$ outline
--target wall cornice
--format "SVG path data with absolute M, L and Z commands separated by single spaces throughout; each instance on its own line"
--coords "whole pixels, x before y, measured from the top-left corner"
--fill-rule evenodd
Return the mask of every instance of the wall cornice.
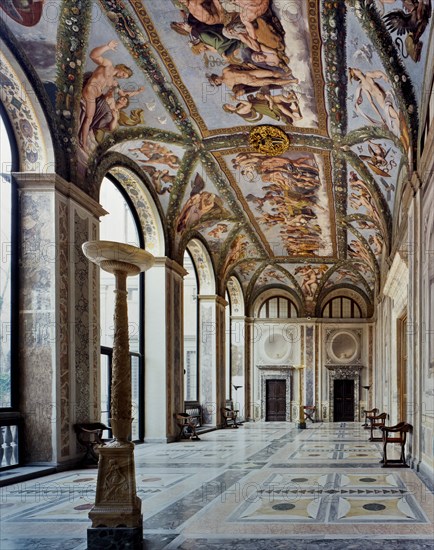
M 71 199 L 87 211 L 98 217 L 104 216 L 108 213 L 100 204 L 72 183 L 67 181 L 57 174 L 52 174 L 29 172 L 17 172 L 12 174 L 21 191 L 48 191 L 52 192 L 56 191 L 65 197 Z

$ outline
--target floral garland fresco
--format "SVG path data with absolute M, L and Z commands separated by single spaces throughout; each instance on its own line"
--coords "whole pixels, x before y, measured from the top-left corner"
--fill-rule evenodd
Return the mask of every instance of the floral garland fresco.
M 44 141 L 42 131 L 25 89 L 22 85 L 20 79 L 6 59 L 1 51 L 0 54 L 0 77 L 1 81 L 0 92 L 0 98 L 10 115 L 15 136 L 18 142 L 20 151 L 21 170 L 26 171 L 41 171 L 46 165 L 46 160 L 44 150 L 42 146 Z
M 426 61 L 426 45 L 432 21 L 431 1 L 355 0 L 258 0 L 169 0 L 87 0 L 59 2 L 55 20 L 49 20 L 49 2 L 2 2 L 4 25 L 13 33 L 55 104 L 54 126 L 70 163 L 69 177 L 97 199 L 101 167 L 109 164 L 107 159 L 125 159 L 120 164 L 139 174 L 157 204 L 168 238 L 170 255 L 178 259 L 192 237 L 206 243 L 221 282 L 234 273 L 249 296 L 262 285 L 285 285 L 296 290 L 307 311 L 312 311 L 320 292 L 342 285 L 358 288 L 372 300 L 389 250 L 399 178 L 412 172 L 416 144 L 419 89 Z M 284 128 L 290 139 L 290 149 L 276 156 L 263 156 L 248 145 L 249 129 L 264 123 Z M 32 121 L 22 122 L 25 112 L 14 107 L 7 79 L 1 91 L 16 114 L 13 124 L 29 142 Z M 137 188 L 127 184 L 121 169 L 118 175 L 135 199 Z M 27 147 L 31 158 L 40 155 Z

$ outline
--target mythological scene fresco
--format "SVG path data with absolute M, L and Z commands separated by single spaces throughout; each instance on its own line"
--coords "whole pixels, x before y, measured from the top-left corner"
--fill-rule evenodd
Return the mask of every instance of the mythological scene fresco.
M 2 0 L 0 4 L 0 17 L 7 25 L 17 38 L 42 82 L 51 96 L 53 103 L 55 102 L 56 56 L 56 36 L 59 28 L 60 10 L 58 3 L 28 0 Z M 72 11 L 69 23 L 72 30 L 77 29 L 77 37 L 71 44 L 73 50 L 79 48 L 79 33 L 78 20 Z
M 124 547 L 175 550 L 280 550 L 308 548 L 323 550 L 434 550 L 434 51 L 433 0 L 0 0 L 0 249 L 0 424 L 1 550 L 52 548 L 76 550 Z M 56 498 L 41 505 L 41 491 Z
M 172 190 L 181 167 L 181 161 L 185 150 L 180 147 L 175 145 L 164 145 L 160 142 L 151 141 L 146 140 L 129 141 L 113 147 L 112 150 L 120 153 L 132 159 L 147 175 L 165 211 L 166 211 L 169 203 Z
M 164 109 L 153 89 L 145 79 L 142 71 L 138 66 L 133 52 L 128 52 L 124 45 L 118 40 L 115 30 L 101 25 L 101 18 L 105 18 L 109 24 L 110 18 L 94 7 L 93 20 L 90 31 L 89 52 L 85 62 L 80 105 L 79 146 L 85 153 L 90 153 L 116 130 L 129 129 L 142 126 L 155 126 L 167 130 L 176 130 L 173 122 Z
M 186 241 L 198 235 L 206 243 L 221 281 L 235 273 L 245 290 L 272 283 L 293 288 L 302 302 L 312 304 L 322 289 L 344 284 L 359 287 L 371 295 L 378 282 L 390 242 L 399 183 L 412 171 L 416 149 L 416 118 L 422 91 L 419 85 L 427 63 L 427 43 L 432 21 L 431 1 L 355 0 L 332 2 L 305 0 L 178 0 L 60 2 L 8 0 L 0 2 L 2 25 L 36 77 L 42 95 L 58 124 L 58 146 L 66 156 L 65 165 L 84 182 L 97 179 L 100 167 L 114 157 L 140 178 L 160 207 L 166 232 L 175 244 L 173 255 L 182 257 Z M 249 131 L 259 125 L 277 126 L 286 132 L 290 147 L 279 154 L 258 152 L 249 141 Z M 2 99 L 12 105 L 16 90 L 6 69 L 2 73 Z M 16 127 L 33 125 L 18 106 Z
M 327 164 L 322 156 L 309 153 L 288 152 L 272 158 L 259 153 L 242 152 L 224 159 L 229 170 L 229 176 L 238 194 L 242 193 L 247 212 L 257 225 L 273 255 L 278 256 L 313 256 L 333 256 L 333 238 L 330 231 L 333 214 L 328 198 L 326 186 L 326 178 Z
M 143 5 L 154 23 L 159 38 L 176 66 L 180 79 L 190 82 L 184 93 L 187 102 L 193 100 L 200 116 L 205 122 L 208 129 L 226 128 L 259 122 L 288 125 L 316 130 L 320 127 L 324 129 L 325 122 L 323 82 L 321 72 L 315 69 L 320 67 L 320 43 L 318 29 L 319 5 L 308 11 L 306 2 L 288 2 L 284 0 L 253 2 L 216 1 L 205 3 L 200 0 L 187 3 L 183 1 L 169 1 L 162 4 L 156 0 L 151 0 Z

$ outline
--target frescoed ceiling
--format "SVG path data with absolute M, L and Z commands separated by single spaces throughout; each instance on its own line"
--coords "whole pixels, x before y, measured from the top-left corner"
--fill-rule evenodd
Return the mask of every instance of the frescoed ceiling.
M 412 173 L 415 159 L 418 111 L 423 91 L 423 76 L 426 64 L 432 20 L 431 0 L 163 0 L 92 0 L 48 2 L 43 0 L 0 0 L 2 37 L 41 80 L 38 85 L 56 117 L 52 120 L 65 160 L 64 175 L 98 198 L 97 178 L 105 159 L 114 158 L 139 172 L 157 202 L 171 243 L 170 254 L 180 261 L 188 240 L 199 236 L 207 244 L 221 285 L 232 275 L 237 276 L 246 294 L 256 294 L 261 286 L 280 285 L 298 293 L 307 313 L 312 313 L 321 291 L 344 285 L 360 289 L 372 301 L 380 283 L 382 263 L 389 251 L 398 183 Z M 263 124 L 281 127 L 290 139 L 290 149 L 272 157 L 251 149 L 248 138 L 250 129 Z

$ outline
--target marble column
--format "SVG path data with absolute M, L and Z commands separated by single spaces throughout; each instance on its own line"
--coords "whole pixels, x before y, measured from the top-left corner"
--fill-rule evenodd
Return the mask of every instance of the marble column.
M 97 420 L 97 402 L 99 351 L 99 338 L 97 326 L 99 308 L 97 291 L 99 271 L 88 264 L 81 251 L 82 242 L 98 236 L 99 216 L 106 214 L 100 205 L 75 186 L 55 174 L 15 173 L 14 177 L 18 186 L 22 225 L 20 235 L 20 407 L 24 417 L 22 445 L 25 462 L 56 464 L 74 462 L 84 452 L 77 444 L 73 423 Z
M 148 269 L 153 263 L 153 256 L 144 250 L 122 243 L 107 241 L 91 241 L 83 244 L 83 251 L 87 258 L 98 265 L 104 270 L 115 275 L 116 284 L 115 293 L 113 355 L 112 368 L 111 397 L 111 423 L 114 439 L 104 446 L 99 447 L 98 471 L 95 504 L 88 516 L 92 521 L 92 527 L 88 529 L 88 550 L 98 549 L 122 539 L 124 547 L 141 548 L 143 540 L 141 502 L 136 493 L 134 454 L 134 444 L 128 440 L 131 433 L 132 415 L 131 369 L 129 351 L 127 296 L 126 278 L 130 275 L 135 275 Z
M 239 420 L 242 421 L 247 418 L 247 412 L 245 406 L 245 387 L 246 383 L 245 368 L 245 317 L 232 315 L 230 320 L 231 324 L 230 330 L 231 334 L 231 378 L 228 382 L 239 388 L 236 390 L 232 387 L 232 397 L 235 409 L 239 409 Z M 225 334 L 229 335 L 229 330 L 227 326 Z
M 183 267 L 167 257 L 160 257 L 155 259 L 154 265 L 146 274 L 145 301 L 146 306 L 145 311 L 145 442 L 168 442 L 175 441 L 179 430 L 175 421 L 175 414 L 184 411 L 183 384 L 184 379 L 183 368 L 183 278 L 186 273 Z
M 225 404 L 225 349 L 224 345 L 225 331 L 225 309 L 227 302 L 221 297 L 214 295 L 199 295 L 199 334 L 200 400 L 203 407 L 204 423 L 221 427 L 223 423 L 221 409 Z
M 315 405 L 315 367 L 314 360 L 316 352 L 315 345 L 315 341 L 316 327 L 313 325 L 306 325 L 305 330 L 305 348 L 304 346 L 305 356 L 303 361 L 306 367 L 304 371 L 304 393 L 303 404 L 310 406 Z
M 245 362 L 245 386 L 244 390 L 245 408 L 245 417 L 247 421 L 254 421 L 255 417 L 254 410 L 254 398 L 253 394 L 254 382 L 254 367 L 253 363 L 254 351 L 254 336 L 255 332 L 254 319 L 251 317 L 246 317 L 244 330 L 245 338 L 244 342 Z
M 303 389 L 304 386 L 303 381 L 305 375 L 306 367 L 302 364 L 295 367 L 298 372 L 298 398 L 299 408 L 298 417 L 297 428 L 302 429 L 306 429 L 306 424 L 304 416 L 304 412 Z

